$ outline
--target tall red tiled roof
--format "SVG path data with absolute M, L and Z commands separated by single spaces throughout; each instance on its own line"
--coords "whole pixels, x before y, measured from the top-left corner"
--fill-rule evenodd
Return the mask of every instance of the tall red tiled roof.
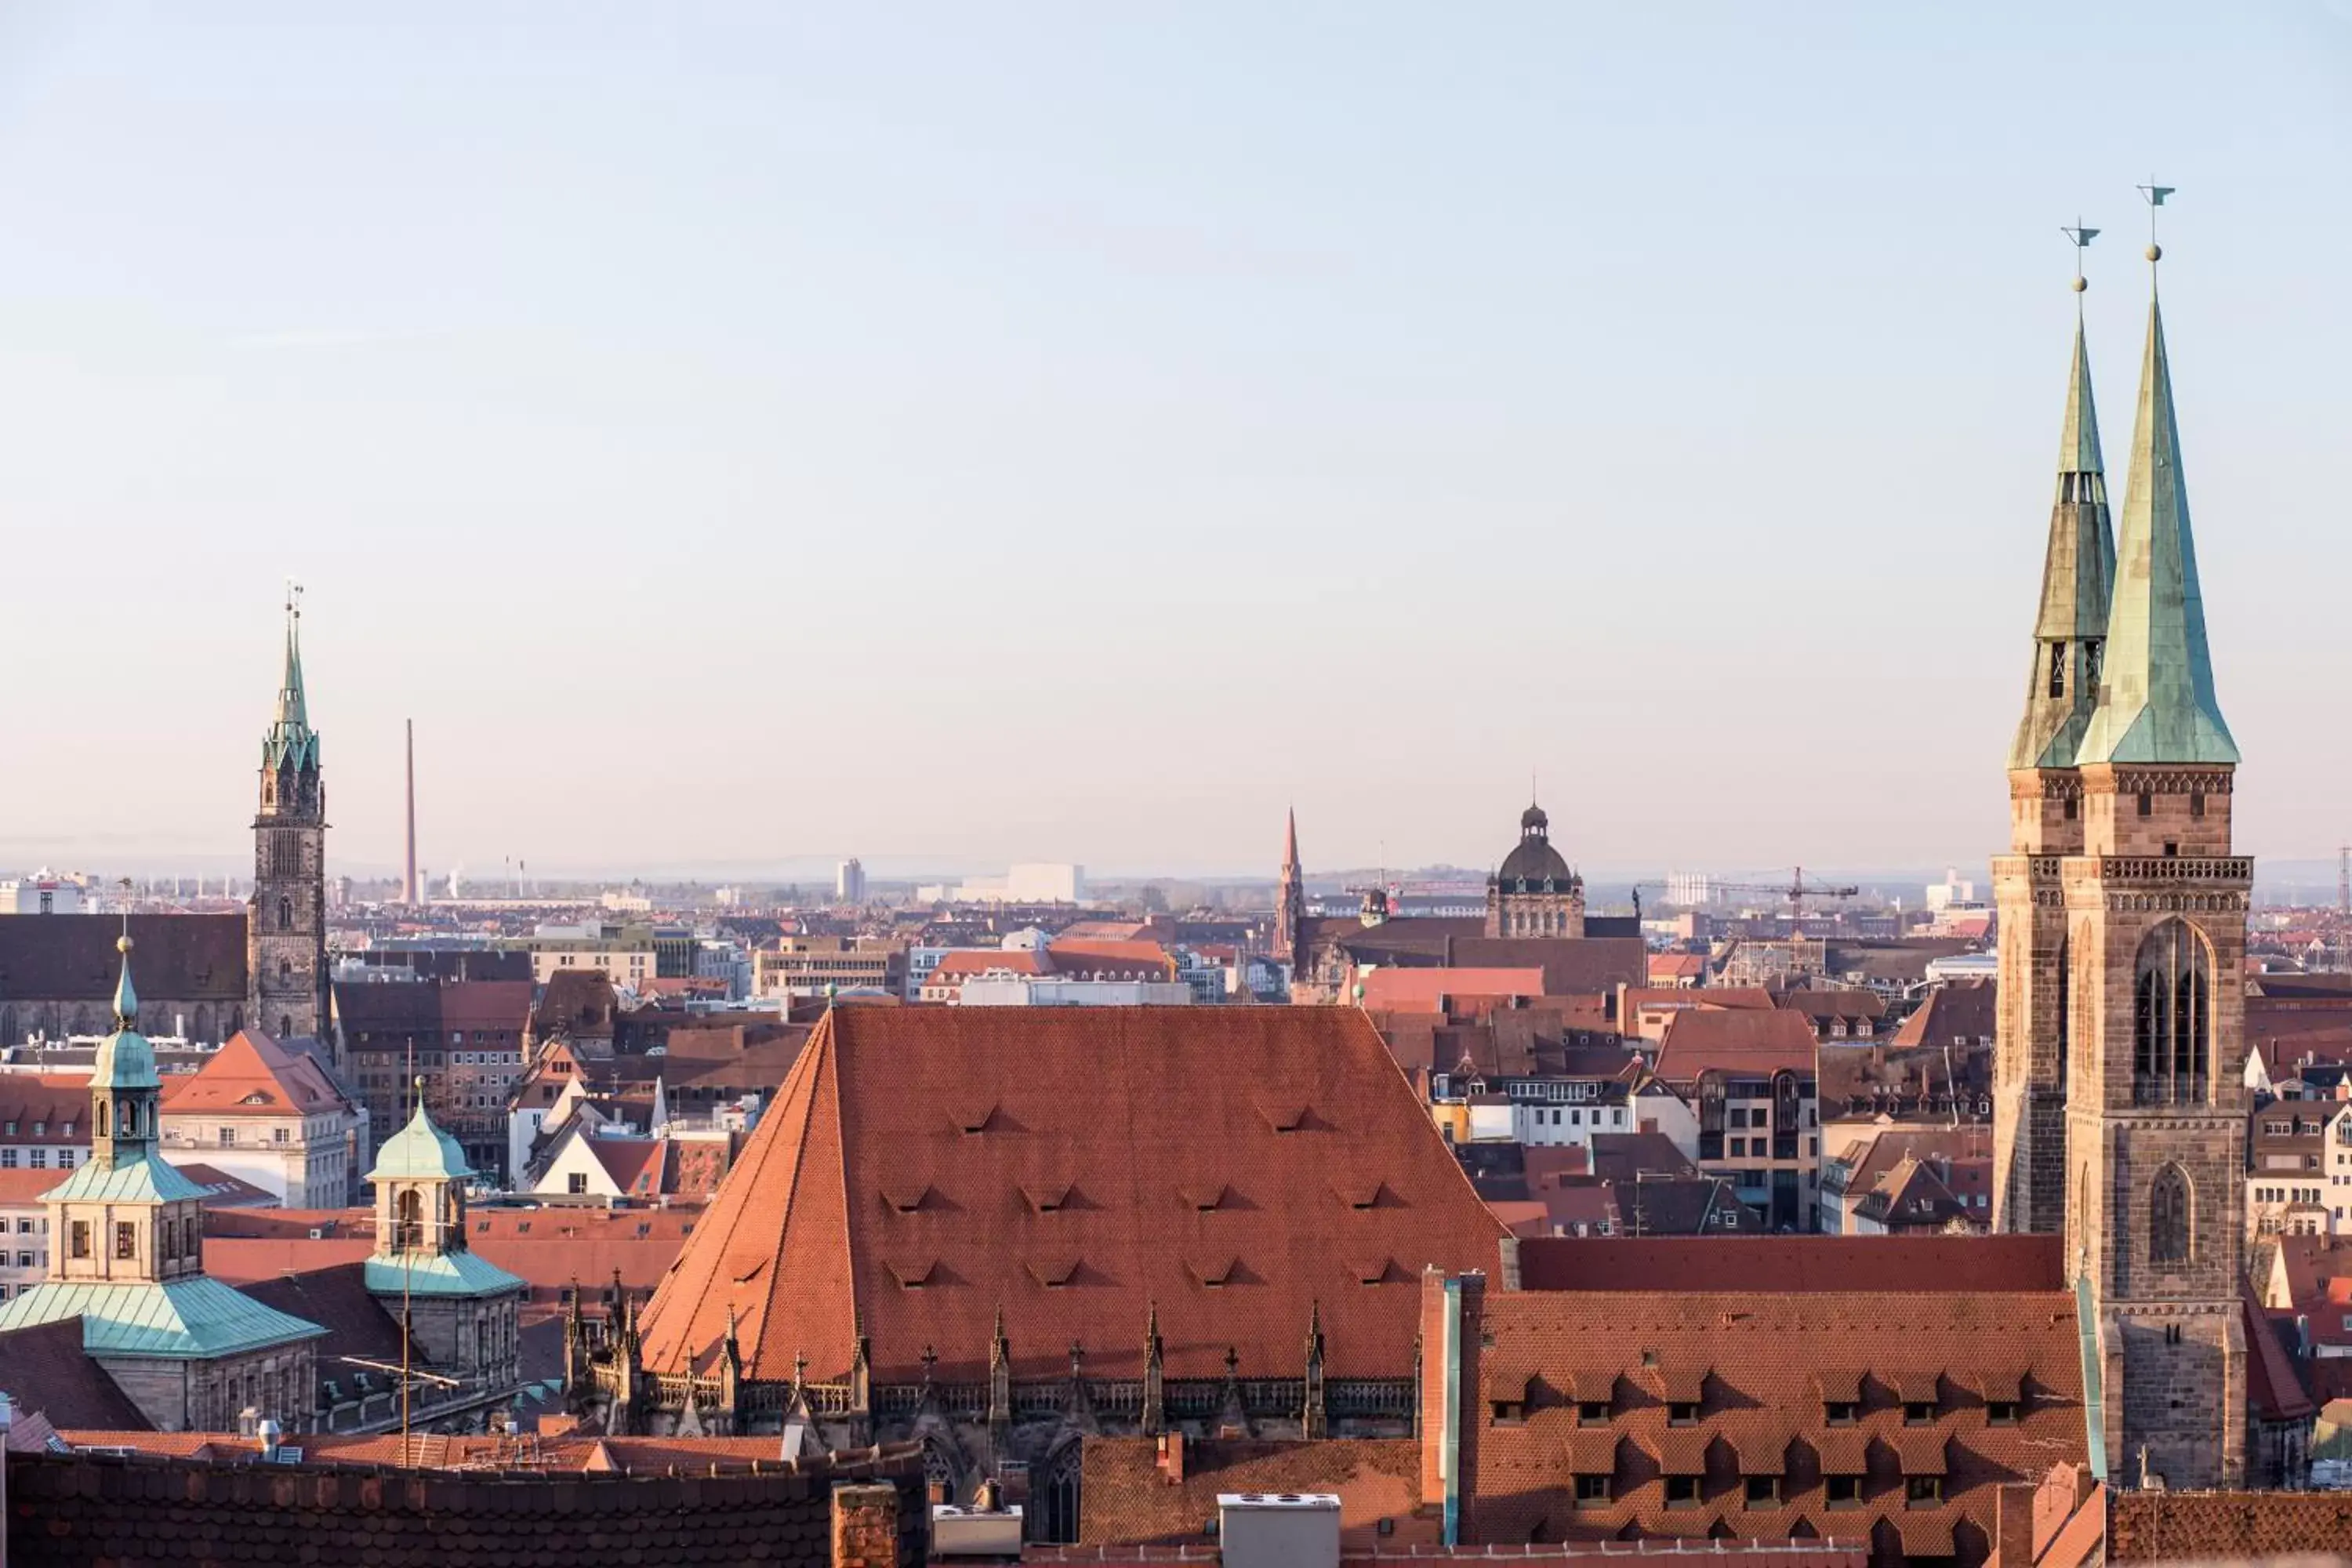
M 0 1143 L 32 1145 L 87 1145 L 90 1142 L 89 1125 L 91 1100 L 88 1079 L 62 1075 L 0 1074 Z
M 2117 1490 L 2112 1494 L 2106 1559 L 2109 1563 L 2236 1563 L 2352 1556 L 2352 1495 L 2342 1492 L 2268 1493 L 2253 1492 L 2179 1493 L 2158 1490 Z
M 1463 1458 L 1465 1538 L 1479 1542 L 1609 1539 L 1631 1529 L 1647 1535 L 1706 1536 L 1719 1527 L 1739 1539 L 1815 1537 L 1885 1545 L 1891 1526 L 1906 1554 L 1952 1555 L 1979 1563 L 1989 1554 L 1999 1486 L 2084 1454 L 2081 1362 L 2073 1293 L 1926 1289 L 1901 1294 L 1649 1291 L 1486 1292 L 1477 1321 L 1477 1386 L 1465 1390 Z M 2014 1422 L 1994 1422 L 1981 1387 L 2021 1380 L 2024 1405 Z M 1829 1426 L 1823 1387 L 1853 1381 L 1862 1406 L 1852 1426 Z M 1824 1477 L 1858 1468 L 1864 1478 L 1860 1508 L 1830 1508 Z M 1940 1506 L 1906 1506 L 1904 1477 L 1938 1477 L 1944 1491 Z M 1573 1477 L 1587 1470 L 1612 1477 L 1607 1501 L 1577 1506 Z M 1696 1506 L 1669 1506 L 1664 1475 L 1700 1477 Z M 1611 1391 L 1604 1421 L 1579 1419 L 1587 1377 Z M 1745 1490 L 1747 1477 L 1779 1477 L 1779 1496 L 1751 1504 Z M 1902 1402 L 1919 1397 L 1937 1405 L 1927 1426 L 1909 1422 Z M 1670 1423 L 1666 1401 L 1696 1401 L 1692 1424 Z M 1616 1443 L 1581 1445 L 1594 1432 Z M 1496 1402 L 1517 1406 L 1499 1420 Z
M 2064 1288 L 2061 1239 L 2054 1236 L 1990 1235 L 1957 1237 L 1837 1237 L 1540 1238 L 1518 1244 L 1522 1283 L 1528 1291 L 1717 1291 L 1741 1289 L 1790 1293 L 1849 1292 L 1907 1293 L 1937 1289 L 1960 1280 L 1978 1292 L 2054 1291 Z
M 682 1370 L 720 1339 L 732 1306 L 751 1376 L 787 1379 L 799 1353 L 819 1379 L 846 1374 L 861 1310 L 877 1378 L 916 1376 L 924 1346 L 936 1346 L 942 1377 L 976 1375 L 986 1363 L 996 1310 L 1003 1307 L 1017 1376 L 1066 1375 L 1068 1344 L 1084 1340 L 1089 1371 L 1114 1377 L 1140 1373 L 1147 1310 L 1157 1303 L 1168 1376 L 1222 1376 L 1229 1344 L 1247 1374 L 1296 1367 L 1311 1310 L 1320 1307 L 1330 1376 L 1400 1376 L 1411 1364 L 1417 1304 L 1412 1280 L 1423 1265 L 1493 1269 L 1500 1233 L 1370 1024 L 1353 1008 L 835 1009 L 813 1038 L 643 1320 L 645 1363 L 658 1373 Z

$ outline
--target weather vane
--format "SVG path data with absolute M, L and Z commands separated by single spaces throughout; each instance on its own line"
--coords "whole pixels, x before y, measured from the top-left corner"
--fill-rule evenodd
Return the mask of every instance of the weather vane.
M 2162 255 L 2157 234 L 2157 209 L 2161 207 L 2168 197 L 2176 193 L 2177 188 L 2157 184 L 2153 174 L 2149 184 L 2137 187 L 2150 208 L 2149 230 L 2150 239 L 2146 254 L 2147 260 L 2152 264 L 2158 262 Z
M 302 586 L 289 576 L 286 585 L 286 609 L 292 619 L 299 620 L 300 614 L 300 605 L 303 591 Z
M 2080 295 L 2088 286 L 2084 271 L 2084 252 L 2091 241 L 2099 236 L 2101 230 L 2084 226 L 2078 215 L 2076 226 L 2063 228 L 2059 231 L 2067 237 L 2076 250 L 2076 271 L 2073 284 L 2074 290 Z

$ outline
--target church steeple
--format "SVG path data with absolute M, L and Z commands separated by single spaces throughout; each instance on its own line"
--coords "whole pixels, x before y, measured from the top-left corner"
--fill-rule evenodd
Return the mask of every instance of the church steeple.
M 2079 302 L 2086 284 L 2078 265 L 2075 286 L 2078 313 L 2062 432 L 2055 495 L 2050 520 L 2026 709 L 2014 737 L 2008 765 L 2012 770 L 2072 767 L 2078 743 L 2095 705 L 2109 619 L 2115 556 L 2087 347 Z M 2098 231 L 2079 226 L 2067 231 L 2080 251 Z
M 1277 881 L 1276 914 L 1272 945 L 1273 957 L 1295 961 L 1299 926 L 1304 915 L 1305 903 L 1303 869 L 1298 850 L 1295 806 L 1287 813 L 1285 848 Z
M 155 1147 L 161 1082 L 151 1046 L 137 1030 L 139 1003 L 131 977 L 130 956 L 133 943 L 127 931 L 116 944 L 123 958 L 114 1002 L 114 1030 L 99 1046 L 92 1071 L 91 1164 L 105 1172 L 126 1168 L 150 1157 Z
M 2117 551 L 2117 573 L 2106 637 L 2105 664 L 2096 707 L 2076 752 L 2080 763 L 2236 764 L 2240 753 L 2219 709 L 2211 669 L 2160 307 L 2153 290 L 2153 268 L 2162 251 L 2151 242 L 2152 288 L 2137 410 Z
M 324 800 L 320 737 L 309 721 L 300 643 L 300 589 L 290 586 L 286 605 L 285 663 L 259 769 L 254 890 L 247 912 L 247 1008 L 244 1022 L 280 1038 L 322 1037 L 328 1021 L 327 959 L 325 943 Z
M 283 675 L 277 697 L 273 721 L 264 742 L 264 768 L 268 771 L 316 769 L 320 764 L 319 738 L 309 723 L 299 640 L 300 587 L 292 585 L 289 590 Z

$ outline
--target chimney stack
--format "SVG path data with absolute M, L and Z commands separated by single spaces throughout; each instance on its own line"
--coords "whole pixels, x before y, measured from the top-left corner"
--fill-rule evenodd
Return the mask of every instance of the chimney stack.
M 417 870 L 414 757 L 414 725 L 411 720 L 406 721 L 406 847 L 403 901 L 412 907 L 424 903 Z

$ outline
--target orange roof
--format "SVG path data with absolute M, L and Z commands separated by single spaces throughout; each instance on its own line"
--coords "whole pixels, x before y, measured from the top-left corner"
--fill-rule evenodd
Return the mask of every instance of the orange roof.
M 1158 943 L 1147 941 L 1072 941 L 1066 938 L 1050 942 L 1047 952 L 1055 973 L 1069 975 L 1151 973 L 1169 980 L 1176 978 L 1175 960 Z
M 1382 968 L 1362 975 L 1363 1005 L 1366 1008 L 1438 1011 L 1442 1002 L 1475 998 L 1538 997 L 1544 994 L 1544 972 L 1539 968 Z
M 995 1310 L 1003 1307 L 1016 1376 L 1066 1375 L 1067 1345 L 1084 1340 L 1090 1369 L 1113 1377 L 1140 1373 L 1147 1310 L 1157 1302 L 1169 1377 L 1222 1376 L 1228 1344 L 1248 1375 L 1287 1375 L 1318 1302 L 1331 1376 L 1396 1375 L 1411 1363 L 1417 1303 L 1411 1281 L 1423 1266 L 1494 1269 L 1500 1232 L 1370 1023 L 1354 1008 L 835 1009 L 821 1025 L 643 1319 L 645 1365 L 666 1373 L 693 1365 L 725 1333 L 731 1307 L 752 1377 L 786 1380 L 802 1352 L 817 1378 L 846 1375 L 861 1313 L 877 1379 L 918 1376 L 924 1346 L 937 1346 L 942 1377 L 976 1374 L 988 1360 Z
M 233 1037 L 194 1074 L 167 1079 L 163 1097 L 163 1110 L 169 1114 L 303 1116 L 336 1110 L 345 1103 L 320 1065 L 310 1057 L 285 1052 L 269 1036 L 248 1028 Z
M 954 950 L 944 955 L 927 979 L 925 984 L 958 983 L 964 979 L 993 972 L 1035 976 L 1046 972 L 1035 950 Z
M 1690 1082 L 1707 1070 L 1769 1075 L 1783 1069 L 1810 1073 L 1814 1069 L 1818 1043 L 1811 1020 L 1801 1013 L 1774 1009 L 1770 1011 L 1689 1009 L 1677 1013 L 1667 1022 L 1654 1070 L 1668 1082 Z

